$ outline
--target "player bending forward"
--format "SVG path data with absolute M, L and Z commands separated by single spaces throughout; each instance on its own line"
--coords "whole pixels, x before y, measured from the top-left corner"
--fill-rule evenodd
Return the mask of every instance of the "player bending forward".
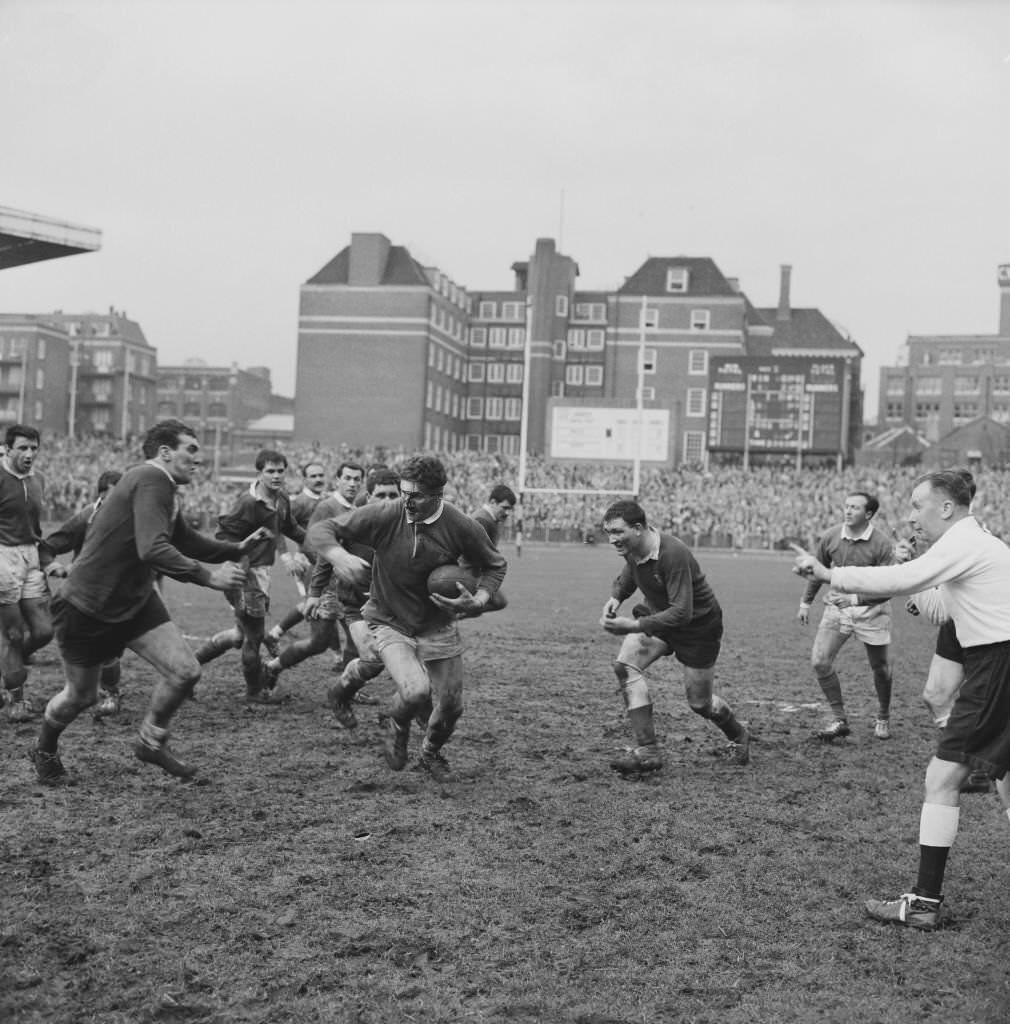
M 181 513 L 177 488 L 190 482 L 199 463 L 200 446 L 192 430 L 178 420 L 166 420 L 152 426 L 142 443 L 146 462 L 127 471 L 99 509 L 65 585 L 52 602 L 53 617 L 65 674 L 65 688 L 49 701 L 37 742 L 27 752 L 41 783 L 55 786 L 68 780 L 57 749 L 61 734 L 82 712 L 96 702 L 102 664 L 130 648 L 160 673 L 133 749 L 137 758 L 180 778 L 191 778 L 196 770 L 178 761 L 167 747 L 169 721 L 200 679 L 200 668 L 183 635 L 171 619 L 154 581 L 157 573 L 221 591 L 241 586 L 247 573 L 228 559 L 240 559 L 247 549 L 266 535 L 259 529 L 236 545 L 206 538 L 187 525 Z M 224 563 L 210 570 L 200 562 Z
M 693 712 L 713 722 L 728 737 L 727 759 L 738 765 L 748 764 L 750 735 L 723 699 L 713 693 L 714 671 L 723 630 L 721 609 L 708 582 L 687 546 L 676 537 L 647 526 L 645 511 L 635 501 L 619 501 L 604 512 L 603 525 L 609 541 L 626 562 L 612 587 L 612 595 L 603 607 L 602 626 L 609 634 L 624 637 L 614 667 L 637 746 L 612 762 L 612 769 L 626 775 L 639 775 L 660 769 L 663 763 L 655 735 L 651 697 L 643 672 L 655 661 L 672 654 L 683 665 L 687 700 Z M 634 607 L 631 618 L 617 616 L 619 606 L 638 589 L 647 603 Z

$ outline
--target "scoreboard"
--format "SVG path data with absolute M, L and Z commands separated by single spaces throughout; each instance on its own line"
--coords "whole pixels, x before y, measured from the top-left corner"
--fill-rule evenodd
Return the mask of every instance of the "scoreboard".
M 710 359 L 710 389 L 708 450 L 719 452 L 791 452 L 834 453 L 845 449 L 843 434 L 846 368 L 844 359 L 812 359 L 808 357 L 718 357 Z

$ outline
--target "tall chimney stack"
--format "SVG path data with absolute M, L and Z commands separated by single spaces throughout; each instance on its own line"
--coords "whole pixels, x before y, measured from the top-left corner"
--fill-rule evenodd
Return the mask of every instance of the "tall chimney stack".
M 777 319 L 781 321 L 787 321 L 791 319 L 790 289 L 791 269 L 791 265 L 781 265 L 781 271 L 780 294 L 777 315 Z
M 998 269 L 998 279 L 1000 290 L 999 336 L 1004 337 L 1010 337 L 1010 265 L 1000 265 Z

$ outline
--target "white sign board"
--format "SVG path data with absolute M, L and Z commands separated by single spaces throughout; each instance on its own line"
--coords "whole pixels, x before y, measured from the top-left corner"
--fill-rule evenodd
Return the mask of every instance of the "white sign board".
M 643 461 L 667 462 L 669 458 L 669 410 L 627 408 L 553 405 L 552 410 L 550 456 L 557 459 L 572 459 L 633 461 L 637 458 Z

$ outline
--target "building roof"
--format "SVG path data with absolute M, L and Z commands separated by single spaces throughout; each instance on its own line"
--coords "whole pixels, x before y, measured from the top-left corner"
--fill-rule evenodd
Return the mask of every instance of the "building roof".
M 619 294 L 651 295 L 734 296 L 739 294 L 710 257 L 650 257 L 630 276 L 618 290 Z M 688 272 L 688 287 L 686 292 L 673 293 L 667 291 L 667 271 L 672 268 L 686 268 Z
M 887 429 L 863 443 L 863 448 L 869 450 L 883 450 L 898 447 L 917 446 L 921 449 L 929 448 L 930 443 L 927 439 L 908 425 L 904 425 Z
M 97 229 L 72 224 L 40 215 L 0 206 L 0 270 L 74 254 L 95 251 L 101 247 L 101 232 Z
M 817 308 L 790 308 L 789 319 L 778 319 L 778 308 L 761 308 L 756 311 L 774 331 L 771 341 L 772 350 L 777 354 L 786 355 L 793 351 L 825 350 L 835 352 L 843 349 L 861 357 L 863 353 L 858 344 L 845 337 Z
M 383 286 L 423 285 L 429 287 L 431 283 L 424 269 L 403 246 L 390 246 L 385 268 L 379 284 Z M 347 285 L 349 281 L 350 259 L 350 246 L 346 246 L 322 268 L 305 283 L 311 285 Z

